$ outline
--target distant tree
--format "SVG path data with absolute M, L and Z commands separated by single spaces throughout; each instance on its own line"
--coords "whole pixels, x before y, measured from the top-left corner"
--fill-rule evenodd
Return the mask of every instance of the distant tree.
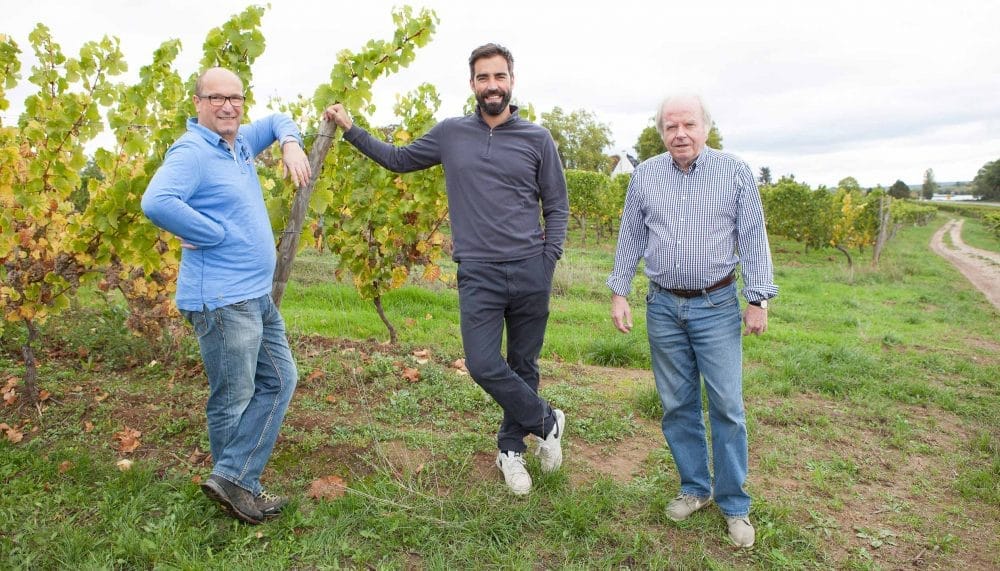
M 860 184 L 858 182 L 854 177 L 850 176 L 841 179 L 838 183 L 837 188 L 843 190 L 850 192 L 859 191 L 861 190 Z
M 593 114 L 585 110 L 577 110 L 567 114 L 560 107 L 556 107 L 550 112 L 541 114 L 541 124 L 550 131 L 557 145 L 564 168 L 606 173 L 609 169 L 609 162 L 604 150 L 611 145 L 611 130 L 607 125 L 599 122 Z
M 772 178 L 770 168 L 765 166 L 766 167 L 761 167 L 759 176 L 758 180 L 761 185 L 772 185 Z
M 650 125 L 645 128 L 640 134 L 637 143 L 634 145 L 637 152 L 637 157 L 639 161 L 644 161 L 665 151 L 662 139 L 654 126 Z
M 926 199 L 932 199 L 934 194 L 939 191 L 939 184 L 935 181 L 933 169 L 928 168 L 925 172 L 924 181 L 922 187 L 922 196 Z
M 656 155 L 663 153 L 665 149 L 662 138 L 654 125 L 649 125 L 641 132 L 635 147 L 640 161 L 646 160 Z M 710 131 L 705 145 L 714 149 L 721 150 L 723 147 L 721 134 L 718 129 L 717 125 L 713 121 L 713 125 Z
M 89 182 L 92 178 L 98 182 L 104 181 L 104 175 L 94 158 L 90 158 L 84 168 L 80 172 L 80 183 L 76 190 L 70 196 L 70 201 L 74 206 L 75 212 L 81 212 L 85 211 L 90 199 L 91 190 L 89 186 Z
M 706 142 L 706 146 L 714 149 L 721 150 L 723 149 L 723 139 L 718 129 L 717 124 L 713 123 L 712 127 L 708 135 L 708 138 Z
M 973 193 L 982 200 L 1000 200 L 1000 160 L 996 160 L 985 164 L 978 172 L 973 181 Z
M 888 190 L 888 194 L 894 198 L 903 199 L 910 198 L 910 190 L 908 185 L 901 180 L 897 180 Z

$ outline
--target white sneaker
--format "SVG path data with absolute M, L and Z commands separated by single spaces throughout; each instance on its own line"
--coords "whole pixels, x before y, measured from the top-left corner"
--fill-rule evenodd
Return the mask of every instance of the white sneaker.
M 563 411 L 554 408 L 553 412 L 556 420 L 555 424 L 546 438 L 540 442 L 536 452 L 539 458 L 541 466 L 541 470 L 546 473 L 557 470 L 561 466 L 562 460 L 561 438 L 565 427 L 565 416 Z
M 748 517 L 726 517 L 729 536 L 732 542 L 739 547 L 746 548 L 753 546 L 755 539 L 755 531 Z
M 688 518 L 690 515 L 708 505 L 712 502 L 712 497 L 701 498 L 688 494 L 682 492 L 668 504 L 666 511 L 667 516 L 674 521 L 682 521 Z
M 512 493 L 516 495 L 525 495 L 530 492 L 532 484 L 532 480 L 526 469 L 524 457 L 521 453 L 513 452 L 499 452 L 497 458 L 496 465 L 503 473 L 505 481 Z

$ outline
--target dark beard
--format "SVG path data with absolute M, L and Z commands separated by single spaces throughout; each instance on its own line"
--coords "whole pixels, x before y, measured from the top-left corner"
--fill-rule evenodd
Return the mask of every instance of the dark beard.
M 491 116 L 497 116 L 502 114 L 507 108 L 509 104 L 511 96 L 510 92 L 505 93 L 499 90 L 492 90 L 483 93 L 482 95 L 478 94 L 476 96 L 477 103 L 483 112 Z M 486 97 L 492 96 L 498 94 L 502 95 L 502 100 L 498 103 L 492 104 L 485 101 Z

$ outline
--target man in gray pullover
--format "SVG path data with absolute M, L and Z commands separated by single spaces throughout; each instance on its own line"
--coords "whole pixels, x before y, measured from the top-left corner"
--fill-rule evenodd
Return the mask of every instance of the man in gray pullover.
M 569 212 L 565 179 L 554 141 L 547 130 L 519 117 L 517 106 L 509 105 L 514 82 L 512 54 L 503 46 L 488 44 L 475 49 L 470 57 L 470 84 L 479 105 L 472 115 L 446 119 L 409 145 L 398 147 L 377 140 L 353 122 L 341 103 L 330 106 L 323 115 L 343 129 L 344 139 L 380 165 L 394 172 L 410 172 L 442 164 L 445 172 L 453 242 L 453 258 L 458 264 L 461 330 L 467 366 L 471 376 L 505 411 L 497 436 L 498 452 L 496 463 L 513 494 L 528 494 L 532 482 L 524 464 L 525 438 L 530 433 L 540 439 L 538 454 L 543 472 L 558 470 L 562 461 L 561 439 L 565 424 L 565 413 L 552 407 L 538 395 L 539 371 L 537 364 L 549 312 L 549 300 L 553 273 L 565 239 Z M 500 354 L 504 325 L 507 330 L 507 357 Z

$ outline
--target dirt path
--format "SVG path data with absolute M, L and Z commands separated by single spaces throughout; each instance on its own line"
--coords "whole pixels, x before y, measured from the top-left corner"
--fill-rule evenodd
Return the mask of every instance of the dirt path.
M 951 262 L 971 283 L 985 294 L 987 299 L 1000 311 L 1000 253 L 992 252 L 975 248 L 967 245 L 961 240 L 961 232 L 964 220 L 952 219 L 943 226 L 933 235 L 930 245 L 932 250 Z M 944 243 L 943 237 L 946 233 L 950 233 L 951 247 Z

